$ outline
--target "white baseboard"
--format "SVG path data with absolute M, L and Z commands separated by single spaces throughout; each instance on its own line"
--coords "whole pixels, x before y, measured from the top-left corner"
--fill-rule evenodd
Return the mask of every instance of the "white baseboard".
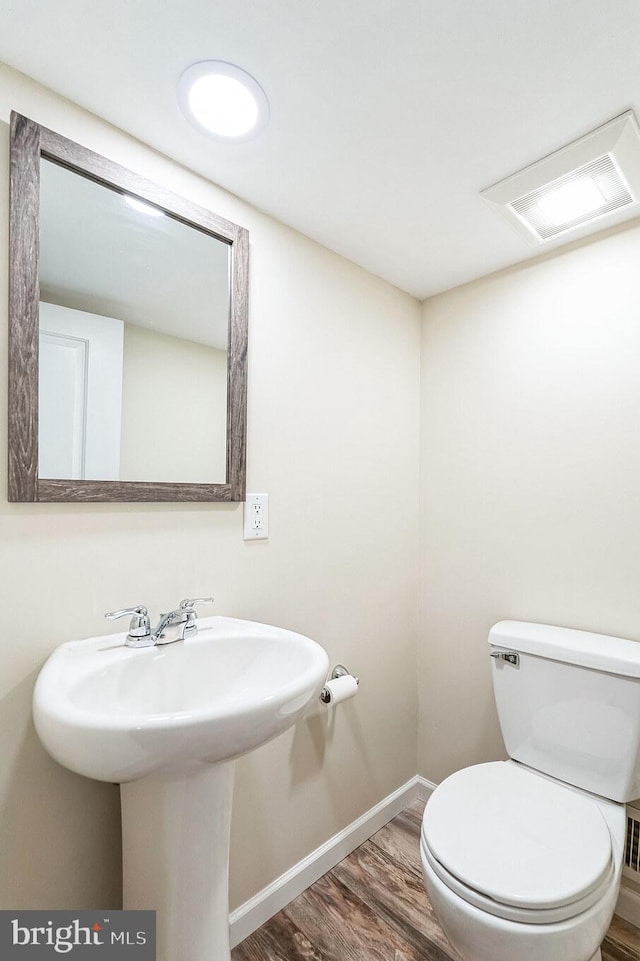
M 416 799 L 426 800 L 435 788 L 434 784 L 419 776 L 415 776 L 360 817 L 330 839 L 230 914 L 230 938 L 232 947 L 238 944 L 343 859 Z
M 623 878 L 615 910 L 615 914 L 634 925 L 640 928 L 640 892 L 635 888 L 626 885 Z
M 418 775 L 415 779 L 417 782 L 417 786 L 418 790 L 417 797 L 426 802 L 437 786 L 436 784 Z

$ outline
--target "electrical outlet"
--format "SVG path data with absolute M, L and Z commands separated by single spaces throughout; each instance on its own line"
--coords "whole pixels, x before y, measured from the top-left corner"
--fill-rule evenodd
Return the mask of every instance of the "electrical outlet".
M 268 508 L 268 494 L 247 494 L 244 506 L 244 540 L 268 539 L 268 534 L 269 513 Z

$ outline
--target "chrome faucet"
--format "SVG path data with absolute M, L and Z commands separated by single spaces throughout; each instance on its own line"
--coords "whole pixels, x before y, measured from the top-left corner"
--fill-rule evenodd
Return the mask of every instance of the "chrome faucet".
M 212 604 L 214 598 L 183 599 L 177 608 L 162 615 L 158 624 L 152 632 L 155 644 L 165 644 L 195 636 L 198 632 L 195 605 Z
M 125 641 L 125 646 L 137 648 L 166 644 L 193 637 L 198 633 L 195 605 L 212 604 L 215 599 L 211 598 L 187 599 L 182 600 L 177 608 L 161 616 L 157 626 L 152 629 L 147 608 L 142 605 L 104 614 L 107 619 L 114 620 L 124 616 L 130 615 L 132 619 Z
M 147 647 L 154 643 L 151 633 L 150 621 L 147 608 L 141 605 L 140 606 L 129 608 L 114 612 L 106 613 L 105 617 L 110 620 L 115 620 L 128 615 L 132 617 L 129 628 L 129 632 L 125 640 L 125 645 L 129 647 Z

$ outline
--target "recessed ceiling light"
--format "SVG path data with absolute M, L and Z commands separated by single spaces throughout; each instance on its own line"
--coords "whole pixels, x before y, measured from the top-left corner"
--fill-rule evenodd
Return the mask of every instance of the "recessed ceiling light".
M 181 76 L 178 85 L 178 93 L 183 111 L 191 121 L 216 139 L 224 141 L 243 141 L 257 136 L 266 125 L 269 117 L 269 105 L 265 94 L 258 82 L 245 71 L 234 65 L 221 61 L 204 61 L 192 65 Z
M 482 192 L 482 196 L 503 211 L 530 241 L 538 244 L 569 232 L 575 237 L 637 215 L 640 198 L 640 130 L 632 110 L 627 112 L 580 139 Z

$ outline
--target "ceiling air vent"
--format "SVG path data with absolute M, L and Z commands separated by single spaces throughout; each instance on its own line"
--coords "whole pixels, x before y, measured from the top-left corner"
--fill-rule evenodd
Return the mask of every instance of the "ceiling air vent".
M 571 239 L 635 216 L 640 212 L 640 130 L 632 110 L 624 114 L 580 139 L 482 192 L 482 196 L 502 211 L 530 242 L 539 244 L 571 231 Z

